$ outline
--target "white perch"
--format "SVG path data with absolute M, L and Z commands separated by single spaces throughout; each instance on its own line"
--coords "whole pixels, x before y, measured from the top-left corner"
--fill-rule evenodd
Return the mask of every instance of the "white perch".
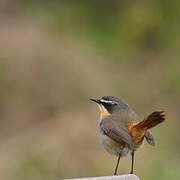
M 113 176 L 107 176 L 93 177 L 82 178 L 78 178 L 68 179 L 71 180 L 140 180 L 139 177 L 135 176 L 137 175 L 131 174 L 126 174 L 128 175 Z

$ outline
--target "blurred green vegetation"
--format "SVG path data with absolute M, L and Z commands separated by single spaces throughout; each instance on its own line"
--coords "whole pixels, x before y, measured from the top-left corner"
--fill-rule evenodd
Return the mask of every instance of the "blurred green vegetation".
M 175 47 L 176 51 L 180 41 L 179 35 L 180 26 L 178 22 L 180 17 L 180 5 L 179 1 L 172 1 L 170 4 L 169 1 L 134 1 L 114 0 L 109 2 L 108 0 L 92 1 L 60 1 L 56 3 L 49 1 L 44 2 L 40 1 L 25 1 L 24 4 L 25 9 L 23 12 L 31 16 L 32 12 L 35 17 L 45 21 L 49 26 L 50 30 L 52 27 L 59 34 L 63 33 L 67 35 L 76 35 L 79 39 L 85 38 L 88 44 L 91 44 L 96 49 L 105 55 L 109 55 L 112 59 L 116 59 L 120 57 L 132 57 L 138 53 L 146 53 L 159 51 L 166 54 L 167 49 L 172 51 Z
M 100 146 L 98 140 L 98 110 L 87 100 L 91 97 L 107 95 L 115 95 L 125 99 L 142 118 L 154 110 L 165 110 L 167 114 L 167 122 L 152 130 L 156 141 L 156 147 L 152 148 L 145 143 L 144 147 L 136 153 L 135 172 L 140 178 L 148 180 L 153 179 L 179 179 L 180 157 L 179 125 L 180 85 L 180 62 L 179 58 L 180 36 L 180 2 L 176 0 L 171 1 L 163 0 L 142 1 L 114 0 L 96 0 L 58 1 L 41 0 L 35 1 L 19 0 L 11 1 L 0 1 L 0 20 L 1 24 L 0 35 L 0 124 L 0 137 L 1 141 L 0 152 L 1 161 L 0 166 L 1 179 L 58 179 L 76 177 L 111 175 L 116 161 L 115 157 L 109 156 Z M 130 166 L 130 158 L 122 159 L 119 169 L 119 174 L 128 173 Z

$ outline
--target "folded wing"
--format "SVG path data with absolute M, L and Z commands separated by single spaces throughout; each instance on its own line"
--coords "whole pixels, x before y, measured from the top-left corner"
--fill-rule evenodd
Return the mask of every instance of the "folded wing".
M 123 123 L 124 122 L 117 121 L 119 122 L 115 121 L 114 121 L 110 119 L 105 119 L 101 121 L 100 126 L 101 129 L 104 133 L 106 135 L 118 143 L 123 143 L 132 149 L 134 149 L 134 142 L 132 137 L 129 133 L 128 129 L 127 128 Z

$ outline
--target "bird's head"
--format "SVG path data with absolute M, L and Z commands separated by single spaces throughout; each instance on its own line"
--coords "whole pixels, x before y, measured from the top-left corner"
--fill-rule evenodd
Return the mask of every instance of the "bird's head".
M 89 100 L 96 102 L 98 105 L 100 109 L 100 113 L 101 119 L 102 119 L 108 116 L 113 113 L 114 113 L 123 109 L 126 109 L 128 106 L 128 104 L 121 100 L 117 97 L 113 96 L 103 96 L 102 98 L 92 99 Z

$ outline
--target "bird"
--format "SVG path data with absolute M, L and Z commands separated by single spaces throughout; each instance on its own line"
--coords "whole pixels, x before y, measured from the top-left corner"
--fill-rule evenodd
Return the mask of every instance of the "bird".
M 118 166 L 121 158 L 126 156 L 131 155 L 131 169 L 130 174 L 134 174 L 134 155 L 135 153 L 143 143 L 144 139 L 151 145 L 155 147 L 155 141 L 150 129 L 159 124 L 165 121 L 165 111 L 155 111 L 153 112 L 142 120 L 139 117 L 127 103 L 119 98 L 114 96 L 104 96 L 101 98 L 91 98 L 90 100 L 98 104 L 100 111 L 99 132 L 99 136 L 100 142 L 109 154 L 117 156 L 117 163 L 114 171 L 114 175 L 117 175 Z

